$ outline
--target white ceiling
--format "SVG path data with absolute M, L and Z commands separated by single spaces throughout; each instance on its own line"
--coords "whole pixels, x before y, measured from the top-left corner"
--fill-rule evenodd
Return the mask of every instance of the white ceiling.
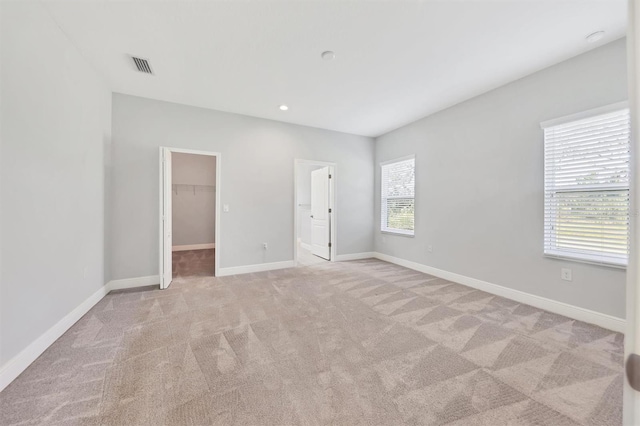
M 624 36 L 626 25 L 626 0 L 547 0 L 387 1 L 381 2 L 351 1 L 83 1 L 43 1 L 55 21 L 108 82 L 112 91 L 362 135 L 376 136 L 548 66 Z M 156 75 L 150 76 L 135 71 L 130 54 L 149 59 Z M 606 38 L 592 45 L 584 37 L 597 30 L 606 30 Z M 326 50 L 335 50 L 336 58 L 328 63 L 319 56 Z M 288 104 L 290 111 L 279 111 L 279 104 Z

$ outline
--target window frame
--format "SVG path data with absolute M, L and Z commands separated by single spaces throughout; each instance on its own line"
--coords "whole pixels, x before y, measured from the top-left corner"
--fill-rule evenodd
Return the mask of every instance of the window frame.
M 585 263 L 621 269 L 626 269 L 628 263 L 630 239 L 627 239 L 627 258 L 618 260 L 605 254 L 583 253 L 551 247 L 547 247 L 547 232 L 551 232 L 547 228 L 552 225 L 548 222 L 547 187 L 547 163 L 546 154 L 543 155 L 543 257 L 566 260 L 581 263 Z M 595 118 L 599 116 L 623 111 L 630 109 L 627 101 L 617 103 L 542 122 L 540 126 L 543 131 L 543 150 L 547 150 L 547 139 L 544 134 L 544 130 L 550 128 L 584 120 Z M 588 193 L 624 191 L 630 196 L 630 181 L 625 185 L 620 184 L 602 185 L 590 188 L 586 186 L 581 187 L 573 186 L 553 191 L 554 194 L 561 193 Z M 629 200 L 628 215 L 629 219 L 631 214 L 631 205 Z M 627 222 L 627 231 L 629 236 L 629 222 Z M 557 225 L 557 220 L 552 223 Z M 629 146 L 631 137 L 629 135 Z
M 416 187 L 417 177 L 416 158 L 415 154 L 405 156 L 385 161 L 380 163 L 380 220 L 379 224 L 381 233 L 386 234 L 402 236 L 411 238 L 415 237 L 416 199 Z M 414 179 L 413 202 L 414 211 L 413 214 L 413 230 L 408 230 L 384 227 L 382 223 L 387 223 L 387 217 L 386 200 L 395 198 L 397 199 L 410 198 L 408 197 L 389 197 L 382 193 L 385 186 L 383 181 L 384 171 L 384 167 L 407 161 L 409 160 L 413 160 Z

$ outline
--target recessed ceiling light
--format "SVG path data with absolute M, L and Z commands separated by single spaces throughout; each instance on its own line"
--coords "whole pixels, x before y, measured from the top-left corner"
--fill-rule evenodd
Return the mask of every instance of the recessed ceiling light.
M 286 111 L 290 108 L 286 105 L 280 105 L 279 108 L 282 111 Z
M 330 61 L 334 59 L 335 57 L 335 53 L 332 51 L 326 51 L 321 54 L 322 59 L 326 61 Z
M 597 31 L 587 36 L 586 39 L 587 42 L 592 43 L 596 42 L 600 40 L 604 37 L 605 32 L 603 31 Z

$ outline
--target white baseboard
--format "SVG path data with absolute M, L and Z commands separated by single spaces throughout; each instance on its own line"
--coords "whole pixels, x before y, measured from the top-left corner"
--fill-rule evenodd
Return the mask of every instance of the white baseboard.
M 172 251 L 182 251 L 193 250 L 214 249 L 215 247 L 215 243 L 202 243 L 204 244 L 182 245 L 178 245 L 172 246 Z
M 303 248 L 308 251 L 312 251 L 312 246 L 309 244 L 302 242 L 300 242 L 300 246 Z
M 0 368 L 0 392 L 15 379 L 52 344 L 108 293 L 107 284 L 98 290 L 34 341 Z
M 372 252 L 363 252 L 361 253 L 357 253 L 347 254 L 337 255 L 335 260 L 338 261 L 344 261 L 359 260 L 363 259 L 374 258 L 376 253 Z
M 133 278 L 125 279 L 113 280 L 107 283 L 105 287 L 107 287 L 108 291 L 124 289 L 147 286 L 154 285 L 158 285 L 160 282 L 160 278 L 157 274 L 153 276 L 148 276 Z
M 375 258 L 402 266 L 480 290 L 554 313 L 599 326 L 603 328 L 622 333 L 626 332 L 626 320 L 587 309 L 513 289 L 455 273 L 439 269 L 422 264 L 376 252 L 374 254 Z
M 220 268 L 218 276 L 225 276 L 234 275 L 257 272 L 265 271 L 288 268 L 294 267 L 296 266 L 296 262 L 292 260 L 286 261 L 258 264 L 233 267 Z
M 15 379 L 52 344 L 61 336 L 96 304 L 111 291 L 115 290 L 145 286 L 159 284 L 159 275 L 126 279 L 114 280 L 107 283 L 79 305 L 23 350 L 0 368 L 0 392 Z
M 516 290 L 418 263 L 376 252 L 372 252 L 341 255 L 336 256 L 338 261 L 363 259 L 372 257 L 425 273 L 532 306 L 618 332 L 624 333 L 626 320 L 583 308 Z M 17 355 L 0 368 L 0 392 L 17 377 L 54 342 L 84 315 L 109 292 L 114 290 L 159 284 L 159 275 L 110 281 L 78 306 Z M 279 262 L 224 268 L 220 268 L 218 276 L 224 276 L 280 269 L 294 267 L 296 263 L 292 260 Z

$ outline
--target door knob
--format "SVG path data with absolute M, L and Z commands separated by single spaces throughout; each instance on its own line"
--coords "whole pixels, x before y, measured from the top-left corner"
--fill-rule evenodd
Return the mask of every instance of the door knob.
M 631 387 L 636 391 L 640 391 L 640 355 L 636 354 L 631 354 L 627 360 L 626 367 L 627 378 Z
M 310 214 L 310 218 L 313 218 L 315 216 L 311 215 Z

